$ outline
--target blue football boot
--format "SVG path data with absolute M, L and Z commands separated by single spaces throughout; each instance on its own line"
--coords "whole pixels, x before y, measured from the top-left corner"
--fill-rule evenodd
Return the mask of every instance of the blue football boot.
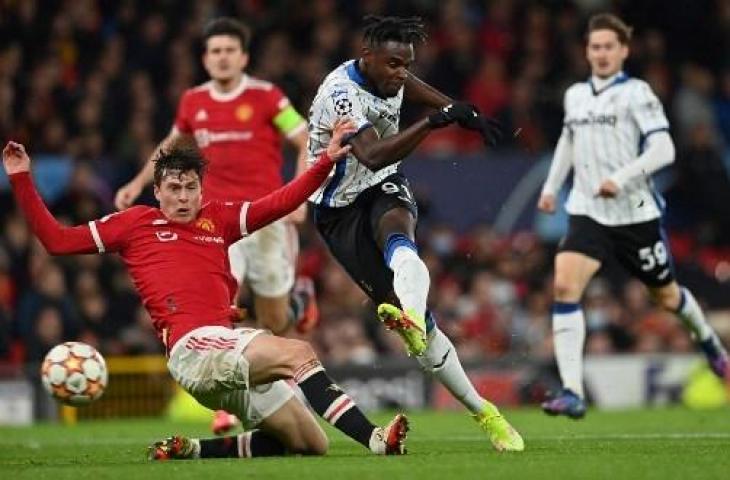
M 574 419 L 582 419 L 586 413 L 587 408 L 585 400 L 581 398 L 570 389 L 564 388 L 561 392 L 549 400 L 542 403 L 542 410 L 549 415 L 564 415 Z

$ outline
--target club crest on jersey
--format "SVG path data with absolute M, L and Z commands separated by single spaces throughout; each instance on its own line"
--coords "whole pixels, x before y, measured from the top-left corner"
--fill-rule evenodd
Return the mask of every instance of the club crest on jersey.
M 211 219 L 205 218 L 199 218 L 196 223 L 196 227 L 201 229 L 207 232 L 211 233 L 215 231 L 215 225 Z
M 335 101 L 334 108 L 336 113 L 341 116 L 346 115 L 352 112 L 352 102 L 347 98 L 340 98 Z
M 208 120 L 208 116 L 207 112 L 203 109 L 199 109 L 195 115 L 194 119 L 199 122 L 206 121 Z
M 253 109 L 250 105 L 246 104 L 241 104 L 236 108 L 235 113 L 236 118 L 240 121 L 243 122 L 249 121 L 253 114 Z

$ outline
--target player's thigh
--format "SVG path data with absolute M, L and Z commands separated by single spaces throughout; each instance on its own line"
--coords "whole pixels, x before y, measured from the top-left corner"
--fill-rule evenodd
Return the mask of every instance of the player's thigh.
M 248 376 L 250 385 L 254 386 L 269 383 L 277 380 L 293 378 L 299 368 L 318 361 L 315 353 L 311 346 L 306 342 L 299 340 L 260 334 L 249 343 L 243 353 L 249 368 Z
M 611 248 L 610 241 L 603 226 L 588 217 L 572 215 L 569 221 L 569 230 L 561 241 L 555 259 L 554 295 L 558 301 L 575 302 L 579 301 L 586 286 L 590 280 L 600 268 L 603 261 L 610 253 Z
M 663 289 L 675 282 L 674 267 L 668 244 L 660 223 L 658 220 L 623 226 L 612 229 L 612 236 L 617 259 L 630 273 L 641 281 L 652 291 L 659 291 L 669 294 L 678 293 L 671 288 Z
M 193 330 L 176 342 L 168 360 L 168 369 L 175 380 L 190 394 L 207 406 L 204 399 L 211 395 L 215 396 L 229 391 L 246 389 L 250 386 L 249 364 L 243 353 L 262 331 L 244 328 L 232 329 L 220 326 L 209 326 Z
M 258 424 L 258 428 L 276 437 L 286 446 L 288 451 L 295 453 L 321 455 L 326 453 L 328 446 L 327 436 L 309 410 L 296 396 L 290 396 L 286 402 L 277 407 L 273 413 L 269 414 Z M 262 403 L 262 408 L 270 409 L 268 400 L 274 400 L 274 398 L 267 398 L 262 395 L 259 399 Z M 284 383 L 291 392 L 291 387 L 282 381 L 277 383 Z M 251 403 L 255 408 L 256 400 Z
M 283 297 L 289 293 L 294 284 L 295 276 L 295 264 L 298 253 L 298 239 L 296 230 L 290 223 L 283 220 L 279 220 L 255 232 L 248 238 L 249 242 L 246 251 L 246 281 L 256 296 L 271 298 Z
M 555 260 L 555 271 L 554 290 L 556 299 L 560 301 L 571 302 L 578 302 L 582 296 L 584 290 L 591 279 L 600 268 L 601 263 L 595 259 L 588 256 L 582 253 L 570 251 L 557 253 Z
M 402 174 L 397 173 L 388 177 L 374 188 L 373 198 L 370 210 L 370 217 L 371 227 L 375 234 L 376 241 L 380 249 L 384 249 L 389 237 L 394 234 L 403 234 L 415 242 L 415 232 L 418 215 L 417 205 L 408 181 Z
M 376 303 L 391 301 L 395 298 L 392 290 L 393 274 L 385 262 L 382 251 L 377 245 L 370 222 L 370 203 L 362 202 L 345 208 L 337 209 L 326 209 L 318 208 L 315 217 L 318 230 L 335 258 L 364 292 Z

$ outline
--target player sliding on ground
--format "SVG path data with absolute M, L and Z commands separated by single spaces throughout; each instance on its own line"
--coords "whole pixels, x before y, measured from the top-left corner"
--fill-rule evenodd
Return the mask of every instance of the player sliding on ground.
M 208 163 L 203 190 L 204 200 L 255 200 L 283 185 L 281 170 L 283 162 L 281 147 L 282 139 L 297 151 L 297 176 L 306 169 L 307 147 L 306 122 L 277 86 L 244 73 L 250 59 L 249 49 L 251 30 L 235 18 L 219 17 L 207 23 L 202 31 L 203 65 L 210 78 L 207 82 L 187 90 L 181 97 L 172 129 L 155 151 L 170 143 L 184 139 L 195 142 Z M 295 278 L 297 252 L 299 247 L 296 231 L 292 223 L 302 223 L 306 218 L 306 202 L 292 214 L 269 225 L 231 245 L 228 252 L 232 275 L 239 285 L 247 284 L 252 294 L 253 310 L 258 326 L 284 337 L 294 329 L 305 334 L 315 327 L 319 319 L 312 279 L 304 277 Z M 120 211 L 131 206 L 147 184 L 152 183 L 155 152 L 136 177 L 117 192 L 115 204 Z M 215 434 L 224 433 L 239 425 L 238 419 L 220 409 L 216 414 L 212 427 Z
M 326 178 L 335 162 L 345 157 L 351 147 L 341 147 L 342 136 L 353 131 L 352 124 L 344 121 L 335 125 L 332 140 L 316 162 L 305 174 L 283 187 L 255 201 L 200 203 L 204 161 L 198 152 L 173 147 L 159 155 L 154 166 L 154 191 L 160 208 L 137 206 L 76 227 L 63 226 L 51 215 L 36 190 L 30 175 L 30 159 L 22 145 L 10 141 L 3 151 L 3 164 L 12 184 L 14 196 L 36 236 L 52 255 L 118 252 L 125 263 L 169 356 L 168 368 L 173 378 L 206 408 L 227 410 L 240 418 L 249 431 L 234 437 L 201 440 L 173 437 L 150 446 L 150 459 L 271 456 L 292 453 L 320 455 L 326 452 L 329 441 L 307 407 L 298 400 L 284 379 L 292 379 L 301 389 L 313 409 L 328 422 L 376 454 L 403 454 L 408 420 L 399 414 L 385 429 L 372 424 L 346 394 L 328 376 L 308 343 L 269 335 L 261 330 L 231 327 L 226 249 L 234 242 L 296 209 Z
M 524 441 L 503 417 L 495 406 L 480 396 L 463 370 L 453 344 L 438 327 L 433 314 L 426 308 L 430 282 L 429 271 L 419 256 L 415 243 L 417 207 L 407 180 L 399 171 L 399 164 L 431 131 L 453 124 L 481 133 L 486 143 L 493 143 L 498 132 L 493 123 L 468 104 L 455 102 L 414 77 L 408 70 L 414 60 L 414 42 L 424 41 L 425 34 L 420 18 L 370 17 L 366 19 L 362 57 L 344 63 L 329 74 L 320 86 L 310 111 L 310 158 L 313 162 L 330 143 L 332 127 L 339 118 L 351 118 L 359 129 L 349 142 L 353 150 L 311 199 L 316 204 L 315 217 L 317 227 L 334 256 L 369 297 L 378 305 L 378 315 L 386 326 L 400 334 L 409 353 L 465 406 L 488 435 L 493 446 L 499 451 L 520 451 L 524 449 Z M 404 98 L 438 110 L 402 131 L 398 132 L 401 104 Z
M 614 257 L 633 275 L 646 285 L 655 301 L 663 308 L 676 314 L 705 354 L 714 373 L 722 378 L 728 375 L 728 356 L 691 292 L 675 280 L 671 257 L 660 220 L 664 202 L 655 194 L 649 175 L 674 161 L 674 146 L 668 131 L 669 125 L 660 102 L 646 82 L 626 76 L 622 69 L 629 52 L 630 28 L 614 15 L 600 14 L 589 21 L 586 52 L 593 73 L 588 82 L 577 83 L 566 91 L 564 129 L 556 148 L 552 165 L 537 207 L 547 213 L 555 212 L 555 198 L 570 169 L 574 169 L 574 182 L 566 206 L 570 219 L 569 231 L 561 243 L 555 262 L 553 321 L 555 353 L 563 385 L 561 392 L 543 404 L 544 411 L 551 415 L 564 415 L 576 419 L 585 416 L 586 406 L 583 388 L 582 355 L 585 336 L 585 322 L 580 303 L 585 287 L 607 258 Z

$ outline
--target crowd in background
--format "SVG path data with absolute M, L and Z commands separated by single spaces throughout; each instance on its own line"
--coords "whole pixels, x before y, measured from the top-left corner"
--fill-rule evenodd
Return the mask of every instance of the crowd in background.
M 637 28 L 627 72 L 647 80 L 665 105 L 678 151 L 668 198 L 672 213 L 670 232 L 678 271 L 696 285 L 694 292 L 712 309 L 711 316 L 729 341 L 730 321 L 721 310 L 730 308 L 730 73 L 730 0 L 676 2 L 642 1 L 413 0 L 209 1 L 0 0 L 0 138 L 25 142 L 34 158 L 71 163 L 72 169 L 64 188 L 46 196 L 54 213 L 68 223 L 82 223 L 111 212 L 113 192 L 139 169 L 171 126 L 177 102 L 183 90 L 206 79 L 200 63 L 200 27 L 217 15 L 234 15 L 255 27 L 250 73 L 278 84 L 304 115 L 322 78 L 336 65 L 358 54 L 358 24 L 364 13 L 421 15 L 428 25 L 429 42 L 417 46 L 414 73 L 447 94 L 474 103 L 484 114 L 498 118 L 509 133 L 498 149 L 519 149 L 537 157 L 550 152 L 562 127 L 562 93 L 571 83 L 588 79 L 583 40 L 586 17 L 596 9 L 613 9 Z M 161 353 L 161 347 L 122 264 L 114 255 L 50 258 L 30 234 L 6 190 L 0 192 L 0 359 L 16 362 L 39 360 L 52 345 L 73 338 L 97 345 L 104 354 Z M 486 358 L 512 353 L 545 359 L 551 355 L 551 268 L 555 246 L 526 231 L 501 236 L 484 224 L 459 232 L 440 218 L 420 229 L 419 247 L 432 275 L 431 303 L 442 328 L 453 338 L 464 358 Z M 401 348 L 377 323 L 370 302 L 330 257 L 310 224 L 302 227 L 301 272 L 316 279 L 323 324 L 310 338 L 329 362 L 368 362 L 375 356 Z M 692 342 L 672 316 L 653 308 L 642 286 L 610 270 L 590 286 L 585 301 L 589 353 L 692 351 Z M 435 132 L 420 146 L 419 155 L 439 157 L 460 155 L 483 148 L 477 137 L 456 128 Z M 404 124 L 424 112 L 406 107 Z

